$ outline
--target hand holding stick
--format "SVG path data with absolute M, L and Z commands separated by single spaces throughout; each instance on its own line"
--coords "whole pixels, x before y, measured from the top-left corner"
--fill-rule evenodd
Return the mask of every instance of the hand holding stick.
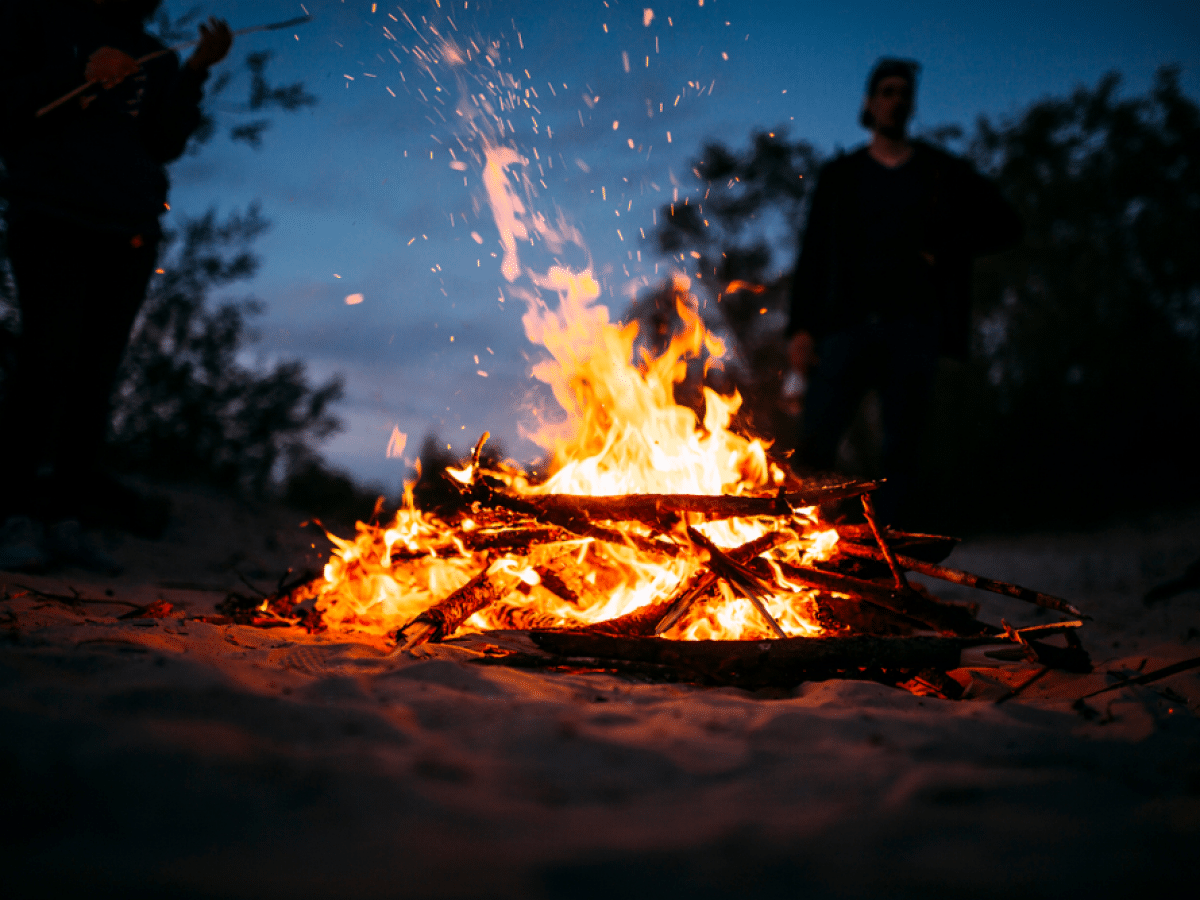
M 195 49 L 186 64 L 198 72 L 206 71 L 213 65 L 225 58 L 232 44 L 234 35 L 225 21 L 210 17 L 207 25 L 202 23 L 199 27 L 201 36 Z
M 139 63 L 125 52 L 113 47 L 105 46 L 95 50 L 90 56 L 84 71 L 89 84 L 101 84 L 106 90 L 114 87 L 128 76 L 137 73 L 140 69 Z
M 201 38 L 185 42 L 148 54 L 131 62 L 137 67 L 167 54 L 193 46 L 198 48 L 189 59 L 188 64 L 199 70 L 202 66 L 206 68 L 223 58 L 228 52 L 234 37 L 257 32 L 278 30 L 298 26 L 311 21 L 312 17 L 307 15 L 281 22 L 250 27 L 231 32 L 223 21 L 210 19 L 207 28 L 203 23 L 200 27 Z M 40 118 L 104 80 L 103 74 L 99 77 L 94 77 L 89 59 L 89 69 L 85 71 L 86 82 L 37 111 L 35 117 Z M 122 73 L 113 83 L 117 83 L 128 74 L 136 71 L 136 67 L 130 72 Z M 114 51 L 129 59 L 127 55 L 110 48 L 100 48 Z

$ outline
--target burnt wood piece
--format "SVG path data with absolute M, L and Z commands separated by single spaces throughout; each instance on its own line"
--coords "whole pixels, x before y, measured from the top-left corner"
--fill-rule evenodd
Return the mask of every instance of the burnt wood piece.
M 519 582 L 516 577 L 505 571 L 491 572 L 489 566 L 441 601 L 423 612 L 397 633 L 395 653 L 409 650 L 429 641 L 441 641 L 454 632 L 470 616 L 506 595 Z
M 535 629 L 544 630 L 553 629 L 560 626 L 560 622 L 556 616 L 525 606 L 519 606 L 504 602 L 498 602 L 491 605 L 488 612 L 489 622 L 495 623 L 493 627 L 517 630 L 530 630 Z
M 561 528 L 532 525 L 526 528 L 515 524 L 501 531 L 492 530 L 460 533 L 459 537 L 464 547 L 470 551 L 496 550 L 501 552 L 526 551 L 537 545 L 579 540 L 578 536 Z M 435 547 L 412 550 L 406 547 L 394 547 L 391 554 L 391 562 L 429 558 L 432 549 L 440 555 L 458 555 L 458 548 L 448 542 Z
M 940 684 L 940 673 L 961 667 L 965 649 L 990 645 L 1013 646 L 1002 637 L 877 637 L 867 636 L 800 638 L 759 641 L 676 641 L 650 637 L 624 637 L 557 630 L 522 632 L 494 632 L 468 635 L 453 642 L 479 653 L 476 664 L 577 672 L 608 672 L 658 681 L 734 686 L 752 690 L 767 687 L 791 687 L 803 681 L 833 678 L 867 679 L 894 686 L 916 678 Z
M 547 513 L 555 512 L 592 519 L 619 521 L 640 521 L 654 525 L 673 523 L 680 512 L 700 515 L 709 520 L 763 516 L 772 517 L 791 514 L 791 510 L 862 495 L 877 489 L 879 481 L 855 481 L 773 496 L 755 497 L 726 495 L 640 494 L 604 496 L 585 496 L 558 494 L 534 495 L 521 499 Z
M 639 630 L 633 633 L 642 634 L 651 633 L 661 635 L 674 626 L 694 601 L 708 591 L 716 582 L 718 577 L 711 569 L 703 568 L 695 573 L 661 609 L 661 613 L 654 620 L 648 632 Z M 785 536 L 777 532 L 772 532 L 725 552 L 731 560 L 743 565 L 747 564 L 762 554 L 774 548 L 784 540 Z M 637 623 L 640 630 L 643 624 L 639 619 Z M 619 620 L 611 620 L 615 623 Z
M 659 638 L 625 637 L 557 631 L 532 631 L 528 636 L 540 650 L 566 660 L 617 660 L 668 667 L 681 673 L 686 679 L 728 684 L 795 684 L 806 679 L 865 669 L 944 670 L 958 668 L 963 648 L 996 641 L 992 638 L 934 637 L 881 637 L 871 636 L 792 638 L 763 641 L 676 641 Z
M 580 540 L 578 536 L 564 529 L 554 526 L 537 526 L 525 528 L 512 528 L 498 532 L 471 532 L 462 537 L 464 546 L 472 551 L 489 550 L 511 551 L 518 550 L 527 550 L 537 545 Z
M 1074 616 L 1083 616 L 1081 612 L 1066 600 L 1015 585 L 975 575 L 965 571 L 941 566 L 902 555 L 896 558 L 897 564 L 908 570 L 957 584 L 1007 596 Z M 883 555 L 879 550 L 850 542 L 838 544 L 838 552 L 854 557 L 882 561 Z
M 959 635 L 978 635 L 995 629 L 978 621 L 966 607 L 934 600 L 920 595 L 912 590 L 901 591 L 873 582 L 805 566 L 795 566 L 784 563 L 778 563 L 785 577 L 831 592 L 854 597 L 916 620 L 944 634 Z
M 820 591 L 815 598 L 817 621 L 831 634 L 844 633 L 883 636 L 905 636 L 927 627 L 919 621 L 868 602 L 838 597 L 826 591 Z
M 580 537 L 588 537 L 608 543 L 632 546 L 643 552 L 674 556 L 680 552 L 679 546 L 668 541 L 660 541 L 640 535 L 619 532 L 594 525 L 587 516 L 568 509 L 546 509 L 531 503 L 528 499 L 514 496 L 491 486 L 483 478 L 467 486 L 451 477 L 445 476 L 445 480 L 458 491 L 463 500 L 486 507 L 497 507 L 522 514 L 547 524 L 556 526 Z
M 950 536 L 898 531 L 885 527 L 882 532 L 889 544 L 898 555 L 904 555 L 927 562 L 940 563 L 961 543 L 961 539 Z M 867 523 L 840 523 L 835 526 L 842 541 L 851 541 L 871 545 L 877 542 Z

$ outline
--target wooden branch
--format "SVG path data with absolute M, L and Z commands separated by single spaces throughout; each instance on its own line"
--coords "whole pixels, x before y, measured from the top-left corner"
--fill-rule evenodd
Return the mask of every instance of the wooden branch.
M 908 570 L 953 583 L 1007 596 L 1076 617 L 1084 615 L 1075 606 L 1063 599 L 1004 582 L 975 575 L 965 571 L 941 566 L 902 555 L 896 557 L 897 564 Z M 850 542 L 838 542 L 838 552 L 853 557 L 883 561 L 883 555 L 879 550 Z
M 882 531 L 890 546 L 900 555 L 905 555 L 928 562 L 941 563 L 962 540 L 956 537 L 941 535 L 898 531 L 884 526 Z M 877 543 L 868 523 L 841 523 L 836 526 L 841 541 L 853 541 L 870 545 Z
M 1123 677 L 1119 682 L 1084 695 L 1081 699 L 1087 699 L 1103 693 L 1114 691 L 1127 686 L 1148 684 L 1166 677 L 1200 667 L 1200 657 L 1194 657 L 1152 671 L 1135 677 Z
M 958 667 L 963 649 L 983 643 L 995 642 L 995 638 L 931 637 L 876 637 L 870 636 L 795 638 L 765 641 L 674 641 L 658 638 L 620 637 L 557 631 L 533 631 L 528 635 L 539 649 L 565 659 L 620 660 L 666 666 L 697 680 L 736 684 L 751 681 L 770 683 L 797 683 L 806 677 L 867 669 L 935 669 L 944 671 Z
M 866 494 L 861 497 L 866 520 L 885 559 L 892 573 L 897 589 L 902 590 L 906 589 L 908 584 L 893 552 L 885 539 L 878 523 L 875 509 L 870 494 Z
M 455 487 L 465 501 L 487 507 L 496 507 L 519 513 L 544 523 L 556 526 L 581 537 L 587 537 L 613 544 L 632 546 L 643 552 L 672 556 L 677 555 L 680 549 L 676 544 L 652 539 L 645 536 L 614 531 L 594 525 L 587 516 L 566 508 L 543 508 L 522 497 L 517 497 L 478 481 L 469 486 L 447 476 L 448 483 Z
M 655 621 L 652 631 L 654 635 L 661 635 L 673 627 L 696 599 L 701 596 L 714 585 L 718 577 L 711 569 L 703 568 L 695 573 L 666 605 L 664 613 Z M 745 564 L 776 546 L 784 540 L 785 536 L 777 532 L 773 532 L 728 551 L 725 555 L 741 564 Z
M 493 564 L 478 574 L 443 600 L 423 612 L 397 633 L 395 655 L 430 641 L 441 641 L 451 634 L 470 616 L 503 597 L 515 586 L 519 579 L 510 572 Z
M 538 526 L 524 527 L 514 526 L 501 531 L 476 531 L 459 534 L 463 546 L 470 551 L 484 551 L 493 550 L 502 552 L 527 551 L 538 545 L 580 540 L 579 536 L 557 526 Z M 434 548 L 422 548 L 414 551 L 402 546 L 394 547 L 391 554 L 392 563 L 429 557 L 432 549 L 437 549 L 439 556 L 457 555 L 457 548 L 451 543 L 443 543 Z
M 815 597 L 817 621 L 831 634 L 851 634 L 884 636 L 909 635 L 928 626 L 912 618 L 869 602 L 837 596 L 827 591 L 819 591 Z
M 709 554 L 708 567 L 727 582 L 737 593 L 749 600 L 779 638 L 783 639 L 788 637 L 776 620 L 765 606 L 765 600 L 779 590 L 765 583 L 756 575 L 732 559 L 700 532 L 689 525 L 686 530 L 690 539 Z
M 592 519 L 619 521 L 636 520 L 654 524 L 673 519 L 679 513 L 697 514 L 709 520 L 763 516 L 791 515 L 792 510 L 861 495 L 877 489 L 879 481 L 857 481 L 822 487 L 814 487 L 799 492 L 770 497 L 756 497 L 725 495 L 649 494 L 599 496 L 585 496 L 558 494 L 532 495 L 521 499 L 546 512 L 563 512 Z
M 916 620 L 944 634 L 974 635 L 995 629 L 974 619 L 969 610 L 957 605 L 933 601 L 912 591 L 898 591 L 878 583 L 805 566 L 794 566 L 784 563 L 778 563 L 786 578 L 828 591 L 855 597 Z

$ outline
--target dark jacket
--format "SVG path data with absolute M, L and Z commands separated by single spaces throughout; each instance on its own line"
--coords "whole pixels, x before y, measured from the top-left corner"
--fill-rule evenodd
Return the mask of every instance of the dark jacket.
M 164 164 L 180 156 L 200 120 L 201 87 L 205 76 L 181 64 L 173 52 L 149 62 L 110 91 L 95 86 L 84 94 L 92 100 L 73 99 L 38 119 L 35 112 L 84 82 L 84 69 L 91 53 L 104 45 L 117 48 L 137 59 L 164 47 L 142 30 L 140 23 L 116 22 L 91 3 L 63 0 L 0 0 L 0 156 L 7 174 L 0 189 L 8 202 L 10 218 L 31 210 L 95 228 L 132 234 L 154 227 L 166 203 L 168 182 Z
M 931 262 L 934 288 L 933 311 L 941 331 L 941 352 L 964 359 L 969 348 L 972 261 L 975 256 L 1002 250 L 1020 240 L 1022 225 L 1014 209 L 1005 201 L 994 184 L 976 172 L 968 162 L 918 140 L 907 166 L 915 166 L 924 186 L 922 256 Z M 804 330 L 816 337 L 864 323 L 867 314 L 850 287 L 854 282 L 855 242 L 862 231 L 855 221 L 856 189 L 864 166 L 876 164 L 864 148 L 837 157 L 823 167 L 813 194 L 797 264 L 793 276 L 788 335 Z

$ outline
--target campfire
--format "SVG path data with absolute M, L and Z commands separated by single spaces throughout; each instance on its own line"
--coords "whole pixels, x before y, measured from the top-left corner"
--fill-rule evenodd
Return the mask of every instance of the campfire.
M 1086 666 L 1075 632 L 1081 613 L 1066 601 L 938 565 L 956 544 L 952 538 L 890 531 L 877 522 L 871 499 L 875 481 L 801 481 L 765 444 L 730 427 L 742 400 L 703 386 L 703 375 L 726 355 L 724 342 L 706 327 L 690 278 L 676 273 L 672 286 L 679 323 L 664 349 L 653 352 L 638 342 L 637 326 L 611 320 L 580 234 L 560 217 L 554 222 L 538 211 L 530 161 L 514 144 L 504 113 L 521 103 L 519 80 L 497 72 L 501 54 L 490 44 L 483 50 L 492 69 L 470 75 L 471 51 L 436 33 L 419 58 L 454 74 L 461 97 L 455 111 L 470 140 L 456 143 L 478 165 L 503 252 L 500 269 L 512 292 L 527 303 L 522 325 L 532 345 L 545 349 L 531 374 L 550 390 L 560 410 L 528 435 L 548 454 L 548 476 L 534 479 L 514 463 L 486 463 L 484 434 L 471 458 L 441 474 L 453 487 L 458 503 L 437 512 L 415 508 L 410 490 L 391 522 L 359 523 L 354 538 L 328 535 L 336 547 L 320 578 L 276 600 L 280 612 L 311 600 L 325 628 L 393 636 L 397 654 L 448 641 L 485 659 L 513 664 L 633 671 L 700 682 L 750 685 L 782 683 L 839 673 L 954 694 L 945 672 L 959 666 L 964 651 L 997 644 L 1049 666 Z M 978 607 L 945 602 L 907 577 L 912 572 L 1017 598 L 1073 618 L 1022 631 L 977 619 Z M 698 387 L 699 409 L 676 403 L 677 388 L 687 380 Z M 860 502 L 863 521 L 832 520 L 833 510 Z M 523 261 L 520 253 L 545 255 L 544 266 Z M 562 261 L 583 255 L 590 263 L 579 270 Z M 453 153 L 456 172 L 468 166 Z
M 709 683 L 764 685 L 838 674 L 873 678 L 951 697 L 956 689 L 944 673 L 960 666 L 964 650 L 1007 644 L 1018 656 L 1056 667 L 1087 667 L 1073 630 L 1082 624 L 1081 612 L 1065 600 L 938 565 L 957 543 L 954 538 L 894 531 L 879 524 L 870 497 L 878 481 L 801 481 L 760 442 L 729 430 L 740 400 L 704 389 L 704 418 L 674 401 L 675 386 L 705 349 L 714 356 L 723 349 L 706 328 L 682 279 L 676 284 L 681 330 L 661 355 L 634 362 L 636 329 L 609 322 L 607 310 L 577 290 L 587 279 L 568 280 L 559 311 L 534 307 L 525 324 L 553 354 L 534 372 L 551 387 L 569 416 L 537 435 L 554 457 L 550 476 L 535 484 L 516 465 L 484 463 L 485 433 L 469 460 L 442 473 L 458 500 L 437 514 L 415 508 L 410 493 L 390 524 L 360 524 L 353 540 L 329 535 L 336 547 L 322 577 L 293 594 L 292 601 L 311 599 L 327 628 L 391 636 L 399 654 L 449 639 L 489 660 L 510 664 L 623 671 Z M 907 577 L 912 572 L 1026 601 L 1073 618 L 1024 630 L 978 620 L 978 607 L 945 602 Z M 830 522 L 827 513 L 860 502 L 862 522 Z M 1046 642 L 1058 633 L 1066 643 Z

